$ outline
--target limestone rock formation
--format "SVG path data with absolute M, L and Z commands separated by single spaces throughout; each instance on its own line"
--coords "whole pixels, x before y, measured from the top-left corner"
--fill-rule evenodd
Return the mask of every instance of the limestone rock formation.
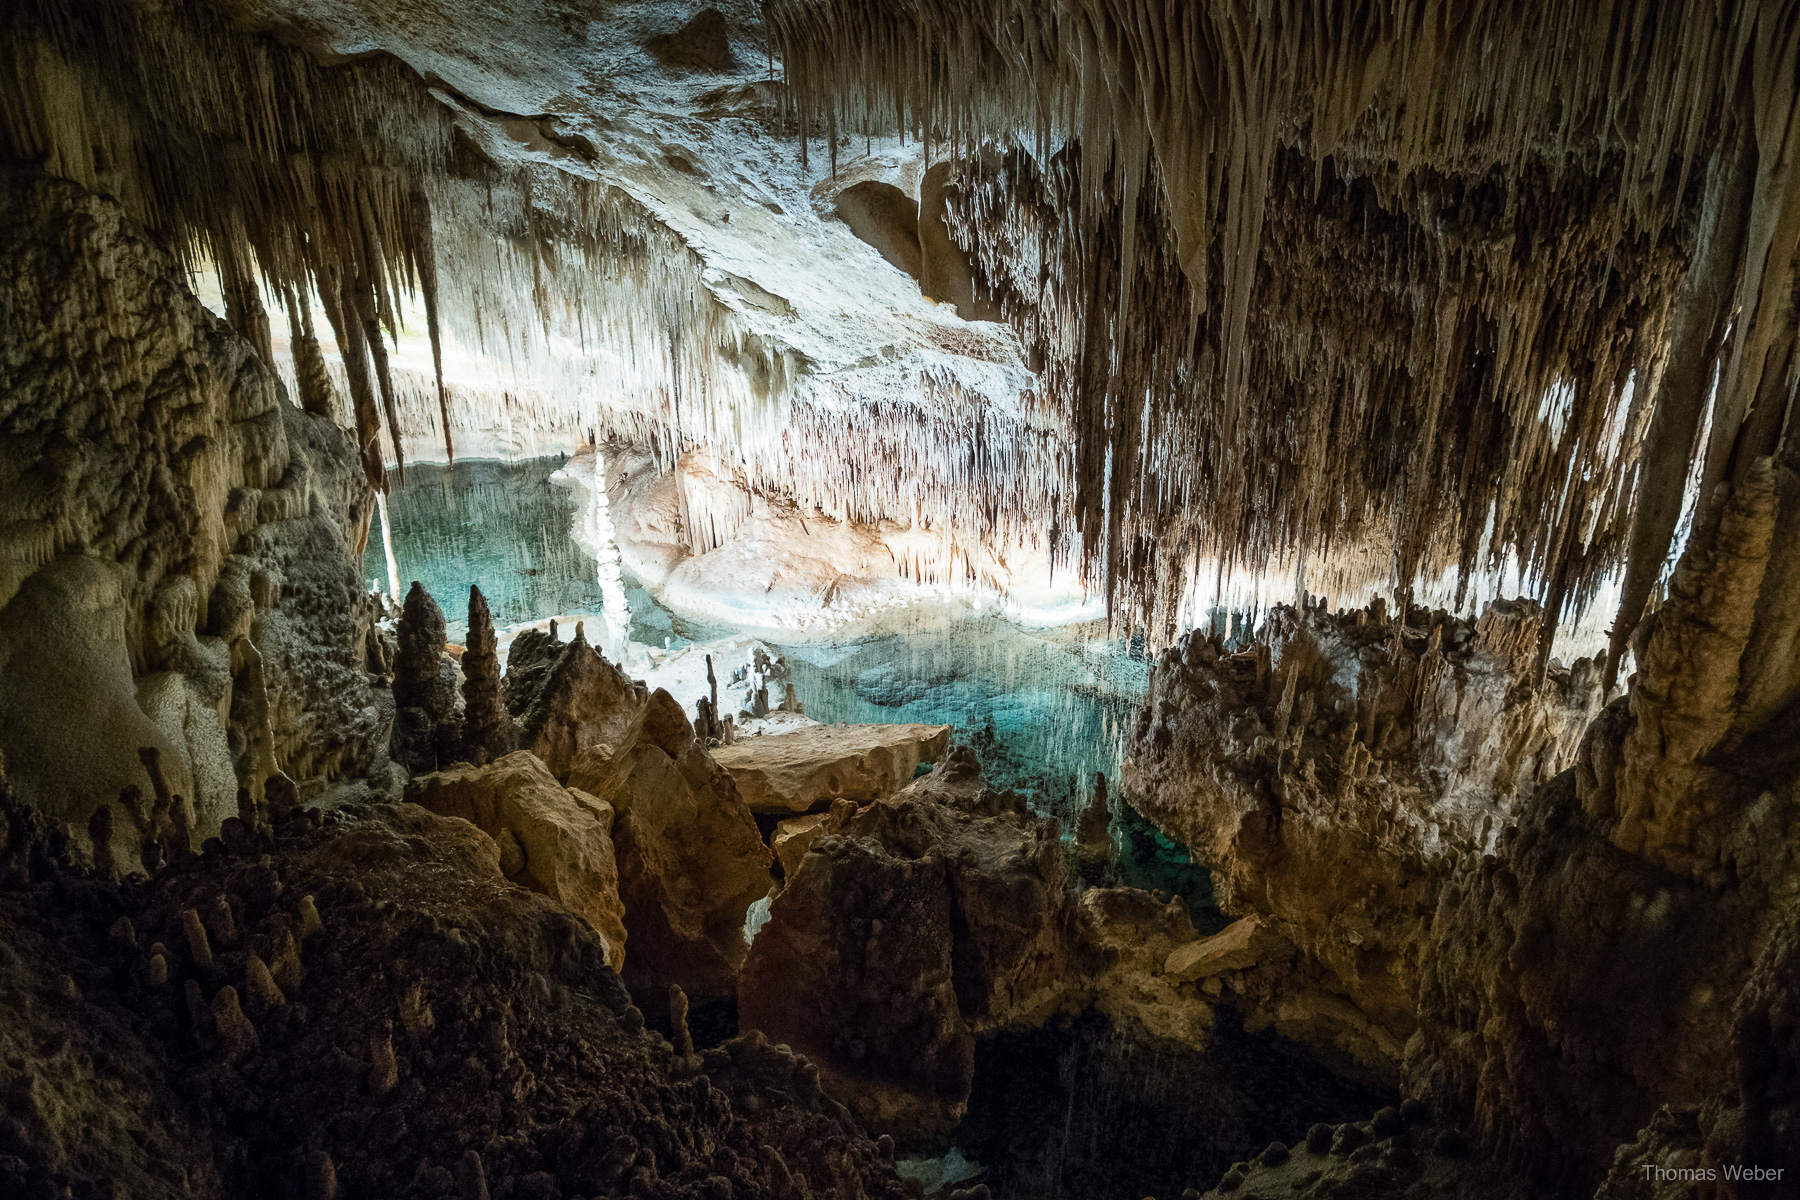
M 553 624 L 548 634 L 530 629 L 515 639 L 509 651 L 505 684 L 507 709 L 518 721 L 520 747 L 534 753 L 558 779 L 567 780 L 578 755 L 594 745 L 622 748 L 641 727 L 646 698 L 619 669 L 588 643 L 580 625 L 571 641 L 560 642 Z
M 1383 609 L 1333 616 L 1318 608 L 1276 609 L 1253 647 L 1229 654 L 1217 636 L 1195 631 L 1159 660 L 1124 778 L 1139 809 L 1214 868 L 1214 886 L 1226 910 L 1261 922 L 1301 951 L 1298 962 L 1236 975 L 1230 996 L 1252 1020 L 1329 1053 L 1345 1066 L 1396 1081 L 1408 1040 L 1416 1029 L 1421 957 L 1442 882 L 1489 850 L 1498 832 L 1547 779 L 1572 763 L 1583 729 L 1599 708 L 1598 668 L 1586 660 L 1534 683 L 1542 616 L 1528 603 L 1496 604 L 1475 624 L 1416 609 L 1403 620 L 1388 620 Z
M 1545 1193 L 1529 1180 L 1491 1160 L 1472 1153 L 1467 1138 L 1453 1128 L 1433 1125 L 1424 1106 L 1413 1100 L 1401 1108 L 1385 1107 L 1368 1120 L 1337 1125 L 1317 1124 L 1291 1146 L 1276 1141 L 1251 1158 L 1231 1165 L 1215 1188 L 1204 1193 L 1206 1200 L 1254 1196 L 1275 1200 L 1292 1200 L 1321 1195 L 1352 1197 L 1404 1196 L 1417 1200 L 1536 1200 Z
M 460 743 L 464 755 L 478 764 L 494 760 L 511 752 L 516 740 L 516 729 L 502 702 L 501 675 L 495 636 L 487 603 L 477 586 L 471 584 L 468 608 L 468 630 L 466 647 L 459 664 L 463 674 L 463 720 Z
M 437 603 L 416 579 L 408 591 L 396 629 L 397 647 L 393 662 L 392 691 L 396 710 L 392 748 L 394 759 L 415 773 L 435 770 L 460 758 L 459 673 L 457 665 L 446 652 L 446 622 Z
M 4 167 L 0 177 L 0 327 L 8 331 L 0 368 L 5 453 L 0 458 L 0 688 L 0 744 L 10 778 L 28 804 L 82 832 L 95 805 L 114 802 L 127 786 L 151 794 L 138 749 L 157 748 L 171 789 L 193 807 L 196 836 L 216 834 L 242 785 L 260 799 L 266 777 L 284 773 L 311 786 L 384 768 L 385 712 L 364 671 L 374 608 L 362 593 L 356 566 L 372 502 L 343 433 L 285 400 L 278 380 L 240 337 L 193 299 L 175 262 L 110 201 L 29 168 Z M 136 862 L 136 811 L 114 831 L 120 860 Z
M 953 973 L 952 907 L 943 858 L 934 852 L 920 858 L 890 852 L 875 841 L 833 834 L 822 841 L 772 904 L 769 923 L 758 933 L 739 984 L 739 1021 L 817 1061 L 825 1092 L 846 1104 L 865 1125 L 911 1139 L 947 1133 L 964 1113 L 972 1077 L 974 1038 L 960 1011 Z
M 1189 948 L 1203 944 L 1182 902 L 1131 888 L 1090 888 L 1082 894 L 1081 960 L 1088 977 L 1085 988 L 1093 1006 L 1127 1037 L 1194 1050 L 1207 1049 L 1215 1024 L 1214 1003 L 1217 993 L 1170 969 L 1169 964 Z
M 523 751 L 504 756 L 485 766 L 459 766 L 413 779 L 407 786 L 407 798 L 442 816 L 466 819 L 495 841 L 503 873 L 512 881 L 544 893 L 587 922 L 606 944 L 608 965 L 623 970 L 627 932 L 611 835 L 614 815 L 609 806 L 576 789 L 562 787 L 535 756 Z
M 1164 970 L 1171 977 L 1186 982 L 1208 979 L 1223 972 L 1250 968 L 1281 952 L 1278 941 L 1268 936 L 1258 937 L 1263 931 L 1260 919 L 1252 915 L 1237 920 L 1216 934 L 1184 945 L 1173 951 L 1165 961 Z M 1291 957 L 1291 946 L 1286 950 Z
M 730 772 L 752 811 L 804 813 L 840 797 L 863 803 L 885 798 L 911 781 L 919 764 L 935 762 L 949 746 L 951 726 L 852 724 L 813 727 L 793 732 L 738 739 L 731 746 L 714 749 L 712 757 Z
M 665 692 L 646 693 L 590 646 L 580 628 L 570 643 L 531 630 L 513 642 L 506 681 L 508 709 L 519 716 L 521 740 L 555 778 L 609 806 L 614 812 L 612 836 L 632 951 L 625 968 L 627 984 L 648 1003 L 676 984 L 697 1001 L 729 996 L 745 952 L 744 919 L 750 905 L 768 893 L 773 858 L 731 778 L 700 743 L 679 704 Z
M 1013 797 L 984 788 L 972 752 L 959 746 L 929 774 L 892 797 L 853 813 L 845 800 L 823 819 L 833 831 L 816 837 L 771 904 L 769 918 L 751 947 L 739 988 L 740 1021 L 811 1054 L 830 1080 L 826 1088 L 866 1119 L 892 1122 L 895 1129 L 922 1136 L 950 1128 L 968 1099 L 974 1034 L 1012 1026 L 1033 1027 L 1061 1008 L 1084 1004 L 1078 944 L 1081 922 L 1054 823 L 1030 816 Z
M 805 855 L 815 841 L 824 835 L 841 831 L 856 815 L 859 806 L 852 800 L 841 798 L 833 801 L 828 811 L 787 818 L 779 822 L 769 841 L 780 865 L 785 878 L 798 870 Z

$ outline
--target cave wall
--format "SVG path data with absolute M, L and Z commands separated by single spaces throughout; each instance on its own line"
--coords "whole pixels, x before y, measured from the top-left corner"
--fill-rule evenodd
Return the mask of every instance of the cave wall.
M 272 773 L 321 782 L 361 774 L 382 756 L 386 716 L 364 668 L 375 611 L 356 571 L 373 501 L 349 439 L 328 421 L 295 407 L 249 343 L 195 300 L 173 258 L 108 200 L 37 171 L 9 168 L 0 173 L 0 508 L 10 518 L 0 529 L 0 751 L 19 797 L 50 819 L 84 832 L 92 810 L 132 787 L 147 798 L 156 790 L 138 750 L 155 748 L 169 789 L 186 800 L 193 830 L 204 837 L 235 811 L 240 785 L 258 796 Z M 129 805 L 114 825 L 129 862 L 148 809 Z

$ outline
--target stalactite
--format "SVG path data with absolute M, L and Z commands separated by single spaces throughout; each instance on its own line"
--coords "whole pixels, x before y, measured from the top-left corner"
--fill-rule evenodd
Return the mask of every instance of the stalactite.
M 496 115 L 381 52 L 324 65 L 296 45 L 222 19 L 208 0 L 164 11 L 127 0 L 20 0 L 0 33 L 0 158 L 33 163 L 115 197 L 189 264 L 217 264 L 238 329 L 267 352 L 251 302 L 258 291 L 286 303 L 302 404 L 328 407 L 308 298 L 315 296 L 335 337 L 365 475 L 384 485 L 383 425 L 398 468 L 412 436 L 453 448 L 471 427 L 579 430 L 651 446 L 664 466 L 703 448 L 759 495 L 846 520 L 910 520 L 920 540 L 905 569 L 920 581 L 1005 584 L 998 561 L 1026 546 L 1100 590 L 1123 624 L 1163 635 L 1213 591 L 1261 608 L 1306 565 L 1307 590 L 1341 602 L 1450 595 L 1467 611 L 1503 575 L 1572 615 L 1623 560 L 1653 583 L 1668 549 L 1659 514 L 1626 543 L 1631 514 L 1673 487 L 1686 418 L 1658 397 L 1684 379 L 1722 379 L 1705 478 L 1733 480 L 1780 436 L 1800 184 L 1793 177 L 1793 0 L 1625 0 L 1609 9 L 1470 3 L 1449 23 L 1436 0 L 1385 0 L 1362 6 L 1125 0 L 767 0 L 767 26 L 787 72 L 788 127 L 803 135 L 911 131 L 943 177 L 946 223 L 1021 338 L 1037 379 L 947 325 L 930 352 L 858 370 L 824 369 L 714 296 L 700 254 L 581 155 L 527 162 Z M 1738 96 L 1747 95 L 1756 199 L 1725 288 L 1737 320 L 1722 352 L 1675 350 L 1712 186 Z M 405 375 L 387 361 L 413 298 L 423 303 L 433 377 Z M 446 382 L 444 341 L 484 356 L 488 379 Z
M 1514 570 L 1539 596 L 1578 611 L 1624 558 L 1641 442 L 1708 175 L 1737 95 L 1751 95 L 1759 159 L 1750 249 L 1727 283 L 1742 320 L 1721 366 L 1723 405 L 1708 454 L 1709 479 L 1769 451 L 1776 403 L 1762 407 L 1755 451 L 1736 451 L 1766 365 L 1787 351 L 1779 332 L 1800 212 L 1785 145 L 1795 135 L 1793 3 L 1632 3 L 1616 8 L 1466 6 L 1451 25 L 1425 0 L 1392 0 L 1351 10 L 1202 0 L 1172 14 L 1147 0 L 976 0 L 772 0 L 765 8 L 802 129 L 827 112 L 860 133 L 919 126 L 963 163 L 964 187 L 951 219 L 1046 374 L 1042 395 L 1076 440 L 1075 515 L 1087 574 L 1158 627 L 1177 609 L 1180 581 L 1212 562 L 1221 580 L 1309 555 L 1309 580 L 1335 599 L 1378 584 L 1404 597 L 1454 572 L 1458 605 L 1471 603 L 1471 580 Z M 1669 547 L 1647 550 L 1653 580 Z
M 338 406 L 332 381 L 315 330 L 310 304 L 303 304 L 292 289 L 287 289 L 285 295 L 290 332 L 290 342 L 301 406 L 306 412 L 336 420 L 338 414 Z

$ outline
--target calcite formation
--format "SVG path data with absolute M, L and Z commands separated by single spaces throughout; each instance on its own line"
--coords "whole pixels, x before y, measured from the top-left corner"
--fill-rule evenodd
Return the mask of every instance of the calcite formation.
M 903 1200 L 896 1160 L 965 1139 L 999 1160 L 949 1195 L 1144 1194 L 1136 1168 L 1062 1174 L 1071 1131 L 1163 1104 L 1193 1153 L 1162 1155 L 1102 1127 L 1103 1159 L 1131 1142 L 1194 1195 L 1755 1197 L 1800 1179 L 1800 439 L 1797 435 L 1800 97 L 1794 0 L 1622 0 L 1604 5 L 1259 0 L 781 0 L 682 10 L 662 2 L 355 5 L 338 0 L 18 0 L 0 26 L 0 1017 L 0 1194 L 49 1195 Z M 799 722 L 799 692 L 762 657 L 694 702 L 625 673 L 626 571 L 679 612 L 799 635 L 898 628 L 1001 598 L 1015 615 L 1080 612 L 1155 660 L 1118 788 L 1074 786 L 1070 828 L 995 789 L 941 728 L 827 728 L 741 739 L 726 704 Z M 498 636 L 475 589 L 460 666 L 436 602 L 415 582 L 396 621 L 359 576 L 371 513 L 417 458 L 571 450 L 605 627 Z M 1122 880 L 1168 876 L 1150 843 L 1203 863 L 1224 914 Z
M 1641 1195 L 1632 1179 L 1645 1165 L 1770 1163 L 1787 1170 L 1793 1106 L 1767 1071 L 1790 1056 L 1792 1023 L 1771 1008 L 1796 919 L 1795 782 L 1782 752 L 1750 732 L 1784 720 L 1756 698 L 1789 688 L 1786 657 L 1762 658 L 1750 648 L 1780 643 L 1790 600 L 1769 578 L 1786 578 L 1793 468 L 1764 460 L 1720 503 L 1677 567 L 1669 602 L 1640 634 L 1640 671 L 1600 713 L 1594 663 L 1533 677 L 1538 654 L 1522 610 L 1491 612 L 1475 627 L 1450 628 L 1417 611 L 1403 627 L 1379 614 L 1278 613 L 1263 637 L 1235 656 L 1197 635 L 1161 662 L 1132 760 L 1146 811 L 1217 860 L 1230 909 L 1285 935 L 1298 953 L 1276 959 L 1232 949 L 1222 994 L 1261 1022 L 1404 1073 L 1408 1089 L 1526 1171 L 1610 1196 Z M 1361 652 L 1333 654 L 1321 702 L 1302 703 L 1314 683 L 1299 665 L 1333 641 Z M 1201 942 L 1171 955 L 1171 971 L 1207 954 Z M 1299 684 L 1281 681 L 1284 661 L 1302 671 Z
M 501 670 L 492 622 L 486 601 L 477 586 L 471 585 L 468 606 L 468 630 L 466 647 L 459 664 L 463 675 L 463 709 L 461 745 L 465 755 L 477 764 L 499 758 L 512 750 L 516 739 L 516 729 L 502 703 Z
M 1198 937 L 1182 906 L 1132 889 L 1075 894 L 1055 822 L 1031 814 L 1017 797 L 985 787 L 972 752 L 958 746 L 931 772 L 892 797 L 861 807 L 842 799 L 810 829 L 789 828 L 806 843 L 803 856 L 777 838 L 787 877 L 750 949 L 737 992 L 742 1024 L 803 1050 L 817 1061 L 831 1088 L 862 1119 L 911 1137 L 940 1134 L 954 1125 L 969 1099 L 976 1037 L 1033 1028 L 1094 1006 L 1137 1035 L 1204 1051 L 1211 1026 L 1210 1003 L 1163 972 L 1163 962 L 1177 946 Z
M 711 757 L 677 702 L 660 688 L 654 694 L 631 681 L 587 643 L 581 629 L 569 643 L 532 630 L 512 642 L 507 678 L 507 704 L 518 717 L 519 740 L 555 779 L 612 809 L 612 841 L 633 955 L 626 960 L 627 983 L 641 996 L 664 994 L 672 983 L 699 1000 L 729 995 L 745 952 L 744 919 L 750 905 L 768 893 L 773 858 L 729 773 Z
M 385 769 L 385 700 L 366 675 L 374 615 L 353 566 L 366 534 L 371 495 L 354 468 L 354 446 L 332 423 L 283 401 L 281 384 L 243 341 L 188 294 L 175 261 L 108 202 L 40 171 L 0 169 L 0 325 L 9 331 L 3 360 L 5 466 L 0 466 L 0 502 L 9 516 L 0 537 L 0 748 L 15 786 L 33 807 L 85 835 L 94 807 L 155 790 L 138 750 L 155 748 L 169 791 L 181 797 L 195 835 L 210 837 L 235 810 L 240 785 L 261 800 L 266 778 L 283 773 L 312 787 Z M 118 859 L 133 863 L 149 812 L 127 802 L 112 823 Z
M 411 772 L 426 772 L 459 759 L 461 722 L 458 712 L 459 670 L 446 651 L 446 623 L 439 605 L 417 581 L 412 581 L 397 624 L 391 690 L 396 711 L 391 749 L 394 758 Z
M 11 1019 L 0 1024 L 0 1085 L 7 1097 L 0 1188 L 9 1197 L 124 1188 L 144 1197 L 228 1197 L 290 1183 L 297 1195 L 546 1196 L 688 1189 L 777 1200 L 804 1190 L 905 1200 L 890 1148 L 869 1139 L 817 1086 L 816 1070 L 755 1036 L 709 1048 L 700 1074 L 647 1027 L 607 960 L 607 944 L 551 898 L 506 882 L 493 840 L 469 824 L 410 805 L 350 805 L 328 816 L 314 809 L 255 834 L 243 847 L 121 886 L 92 879 L 0 780 L 0 993 Z M 241 937 L 203 962 L 188 951 L 178 913 L 228 911 Z M 274 1004 L 263 966 L 273 952 L 285 1001 Z M 106 933 L 124 922 L 142 934 L 139 942 Z

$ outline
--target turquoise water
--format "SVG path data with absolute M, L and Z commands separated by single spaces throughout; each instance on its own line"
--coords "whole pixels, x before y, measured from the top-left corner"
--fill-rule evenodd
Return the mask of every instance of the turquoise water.
M 868 639 L 841 645 L 785 647 L 791 678 L 808 714 L 822 721 L 947 723 L 976 748 L 990 783 L 1026 793 L 1046 809 L 1065 814 L 1087 797 L 1095 773 L 1115 774 L 1123 742 L 1147 686 L 1147 661 L 1123 641 L 1059 640 L 1026 631 L 995 617 L 970 617 L 945 628 Z
M 466 606 L 470 584 L 481 587 L 496 625 L 502 627 L 555 614 L 600 610 L 595 564 L 577 546 L 570 535 L 576 515 L 571 493 L 548 478 L 564 460 L 549 458 L 513 463 L 485 460 L 408 467 L 404 486 L 390 474 L 389 512 L 402 597 L 414 579 L 420 582 L 444 610 L 450 641 L 461 642 L 466 635 Z M 379 528 L 372 528 L 364 559 L 364 576 L 386 593 L 387 569 Z
M 780 646 L 806 713 L 819 721 L 948 723 L 976 747 L 991 783 L 1025 792 L 1046 809 L 1060 811 L 1086 797 L 1095 773 L 1115 774 L 1122 742 L 1146 689 L 1148 664 L 1140 650 L 1122 641 L 1041 635 L 990 616 L 965 619 L 949 627 L 834 644 Z M 466 635 L 466 595 L 471 583 L 481 587 L 498 626 L 601 608 L 594 563 L 569 536 L 576 514 L 571 491 L 549 481 L 563 460 L 552 458 L 513 463 L 480 460 L 409 467 L 404 486 L 393 480 L 388 503 L 401 590 L 418 579 L 443 607 L 453 642 Z M 646 590 L 627 578 L 633 640 L 655 645 L 709 641 L 738 631 L 684 620 L 661 608 Z M 386 581 L 386 563 L 378 533 L 372 533 L 363 570 L 371 581 Z
M 1149 664 L 1140 646 L 1068 630 L 1041 634 L 990 616 L 975 616 L 944 627 L 838 643 L 779 646 L 806 714 L 823 722 L 952 724 L 958 739 L 974 746 L 991 785 L 1021 792 L 1041 811 L 1070 820 L 1087 799 L 1097 773 L 1112 779 L 1147 685 Z M 550 481 L 562 458 L 510 463 L 487 461 L 410 467 L 403 487 L 395 480 L 388 500 L 402 591 L 416 578 L 443 607 L 453 642 L 466 635 L 466 596 L 470 583 L 482 587 L 497 626 L 601 609 L 594 563 L 570 537 L 577 514 L 571 491 Z M 1206 871 L 1129 808 L 1115 803 L 1115 839 L 1122 853 L 1092 883 L 1125 883 L 1183 896 L 1199 921 L 1212 908 Z M 686 620 L 659 606 L 648 591 L 626 576 L 632 640 L 655 646 L 714 641 L 738 630 Z M 365 555 L 364 574 L 385 589 L 386 562 L 377 530 Z

